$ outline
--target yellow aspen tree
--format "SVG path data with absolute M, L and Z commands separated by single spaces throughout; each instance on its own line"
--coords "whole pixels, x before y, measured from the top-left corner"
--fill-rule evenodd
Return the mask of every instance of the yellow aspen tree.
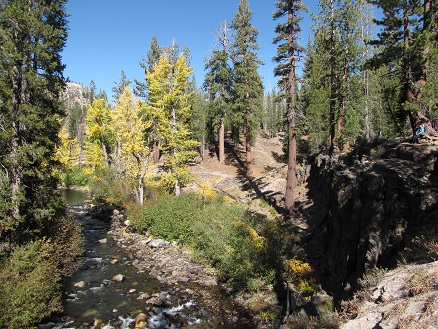
M 111 149 L 114 145 L 115 140 L 115 136 L 110 107 L 108 103 L 105 99 L 101 98 L 99 99 L 95 99 L 90 105 L 89 103 L 86 119 L 86 131 L 85 131 L 87 138 L 86 148 L 87 158 L 86 160 L 89 165 L 93 161 L 93 167 L 100 167 L 99 161 L 103 161 L 103 166 L 110 166 L 111 162 Z M 95 145 L 90 145 L 90 143 L 99 145 L 100 151 L 98 152 Z
M 134 99 L 130 87 L 126 86 L 122 92 L 115 107 L 111 113 L 113 118 L 116 135 L 117 145 L 119 145 L 119 152 L 122 165 L 126 171 L 126 174 L 134 180 L 136 185 L 136 197 L 139 203 L 143 205 L 144 197 L 144 190 L 145 178 L 148 172 L 149 159 L 151 152 L 144 139 L 146 129 L 150 127 L 152 121 L 143 119 L 141 112 L 142 110 L 138 101 Z
M 166 52 L 154 66 L 153 70 L 149 70 L 146 77 L 149 85 L 149 101 L 145 106 L 147 115 L 156 119 L 159 135 L 163 142 L 161 148 L 166 154 L 165 168 L 167 172 L 163 177 L 167 184 L 173 186 L 175 194 L 179 195 L 181 185 L 187 182 L 189 175 L 187 165 L 193 159 L 196 154 L 195 148 L 199 144 L 192 137 L 189 128 L 189 120 L 191 116 L 191 107 L 189 101 L 191 94 L 189 91 L 189 78 L 193 71 L 187 64 L 184 54 L 180 54 L 176 61 L 173 63 L 169 60 L 169 56 Z

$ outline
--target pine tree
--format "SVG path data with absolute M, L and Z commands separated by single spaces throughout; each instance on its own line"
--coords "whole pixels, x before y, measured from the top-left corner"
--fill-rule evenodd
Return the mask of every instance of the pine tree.
M 316 29 L 313 37 L 314 41 L 309 41 L 306 51 L 306 59 L 304 65 L 303 76 L 303 80 L 301 88 L 301 101 L 303 104 L 304 112 L 307 122 L 307 127 L 306 132 L 309 137 L 309 151 L 315 153 L 328 146 L 330 102 L 330 75 L 327 71 L 327 67 L 329 60 L 329 55 L 327 39 L 328 31 L 327 26 Z
M 0 58 L 0 193 L 3 201 L 0 207 L 0 243 L 21 243 L 46 233 L 48 229 L 59 216 L 63 209 L 55 191 L 57 182 L 52 175 L 52 168 L 56 165 L 53 157 L 61 122 L 60 118 L 64 115 L 60 95 L 65 83 L 63 75 L 64 66 L 61 61 L 61 53 L 67 38 L 67 25 L 64 0 L 42 1 L 15 0 L 0 2 Z
M 134 79 L 135 85 L 134 94 L 141 99 L 146 100 L 148 92 L 148 87 L 147 83 L 146 76 L 148 70 L 153 70 L 154 65 L 158 62 L 160 57 L 162 53 L 162 48 L 159 46 L 157 37 L 153 35 L 151 42 L 150 47 L 146 55 L 146 58 L 142 58 L 142 60 L 139 64 L 144 71 L 145 80 L 141 81 Z
M 321 0 L 319 4 L 320 10 L 313 18 L 317 22 L 313 28 L 314 34 L 314 42 L 308 46 L 308 55 L 304 70 L 303 99 L 305 106 L 311 144 L 313 151 L 317 151 L 317 146 L 327 147 L 330 154 L 336 149 L 341 150 L 363 136 L 364 124 L 364 95 L 362 85 L 361 67 L 363 63 L 364 44 L 362 23 L 365 19 L 361 0 L 344 0 L 340 1 L 328 0 Z M 327 124 L 322 121 L 327 119 Z
M 193 91 L 190 100 L 190 104 L 192 111 L 192 115 L 189 122 L 190 122 L 189 127 L 194 139 L 199 142 L 200 155 L 203 162 L 205 158 L 204 153 L 210 139 L 211 138 L 209 128 L 210 130 L 209 112 L 210 111 L 208 98 L 206 94 L 202 88 Z
M 299 12 L 306 9 L 303 5 L 301 0 L 294 1 L 284 0 L 276 1 L 277 10 L 273 14 L 274 19 L 278 19 L 286 16 L 286 22 L 277 24 L 275 31 L 276 35 L 273 42 L 277 45 L 277 55 L 274 59 L 278 64 L 274 71 L 275 75 L 279 77 L 279 86 L 285 94 L 287 100 L 288 138 L 288 143 L 289 147 L 288 154 L 288 166 L 285 199 L 285 211 L 286 215 L 292 215 L 294 207 L 294 191 L 296 183 L 296 134 L 295 129 L 297 109 L 296 111 L 297 101 L 297 79 L 295 71 L 299 54 L 303 49 L 298 43 L 298 34 L 300 31 L 299 21 L 300 22 Z
M 213 51 L 210 57 L 205 64 L 205 69 L 207 72 L 205 76 L 204 89 L 207 91 L 213 112 L 214 112 L 213 125 L 218 132 L 219 154 L 218 153 L 219 162 L 223 163 L 225 159 L 225 149 L 224 145 L 225 135 L 225 122 L 227 111 L 230 106 L 232 81 L 231 72 L 231 68 L 229 62 L 229 50 L 228 29 L 227 24 L 225 21 L 223 25 L 220 26 L 218 34 L 218 42 L 220 43 L 221 49 Z
M 252 12 L 249 8 L 249 4 L 247 0 L 240 0 L 237 11 L 231 23 L 231 28 L 234 29 L 234 40 L 231 46 L 231 58 L 233 65 L 233 99 L 235 120 L 234 124 L 239 126 L 243 124 L 244 143 L 246 158 L 246 173 L 251 175 L 253 163 L 251 145 L 255 136 L 256 130 L 259 125 L 259 121 L 263 98 L 263 87 L 260 75 L 258 73 L 258 67 L 264 63 L 258 58 L 256 51 L 260 48 L 257 43 L 258 29 L 251 25 Z
M 120 78 L 118 81 L 114 81 L 114 86 L 112 87 L 113 97 L 114 102 L 116 103 L 121 95 L 125 89 L 125 88 L 131 84 L 131 80 L 127 79 L 127 78 L 123 69 L 121 71 Z
M 371 0 L 370 2 L 381 8 L 383 12 L 383 19 L 375 21 L 383 28 L 374 42 L 375 45 L 381 46 L 380 51 L 373 58 L 372 65 L 376 68 L 386 66 L 391 74 L 389 78 L 398 78 L 399 101 L 396 111 L 400 132 L 403 132 L 404 123 L 408 115 L 411 131 L 414 132 L 422 122 L 426 122 L 429 132 L 435 134 L 435 131 L 423 112 L 422 103 L 422 91 L 427 81 L 427 64 L 429 57 L 428 49 L 432 43 L 428 42 L 429 37 L 436 38 L 436 20 L 437 5 L 435 1 L 426 0 L 423 5 L 421 0 L 399 0 L 393 1 Z

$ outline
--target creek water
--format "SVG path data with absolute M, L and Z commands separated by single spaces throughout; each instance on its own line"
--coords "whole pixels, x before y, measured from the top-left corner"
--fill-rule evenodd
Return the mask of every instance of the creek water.
M 89 214 L 85 209 L 86 192 L 67 190 L 62 192 L 68 207 L 69 216 L 78 220 L 82 227 L 85 238 L 85 252 L 82 258 L 82 265 L 78 271 L 64 283 L 63 302 L 64 312 L 39 325 L 39 329 L 72 328 L 107 328 L 123 329 L 135 327 L 135 316 L 143 311 L 148 317 L 147 328 L 152 329 L 177 328 L 214 328 L 247 329 L 255 327 L 249 315 L 218 287 L 207 287 L 191 282 L 179 282 L 171 286 L 162 283 L 144 271 L 138 271 L 132 264 L 132 252 L 120 247 L 108 233 L 110 226 L 109 218 L 97 218 Z M 158 296 L 164 301 L 163 306 L 147 305 L 146 301 L 149 296 Z M 116 282 L 111 279 L 121 273 L 125 279 L 121 282 Z M 98 243 L 102 239 L 106 239 L 106 243 Z M 111 261 L 118 259 L 116 265 Z

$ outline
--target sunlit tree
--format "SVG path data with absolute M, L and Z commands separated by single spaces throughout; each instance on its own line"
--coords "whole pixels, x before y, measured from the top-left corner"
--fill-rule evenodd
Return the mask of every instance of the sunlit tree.
M 139 105 L 137 100 L 134 99 L 131 90 L 129 86 L 126 86 L 111 114 L 113 118 L 116 137 L 115 137 L 120 148 L 120 158 L 127 175 L 133 178 L 136 184 L 136 196 L 139 203 L 142 204 L 144 200 L 144 191 L 145 177 L 148 171 L 150 151 L 144 139 L 144 132 L 150 126 L 151 121 L 144 121 L 141 115 L 142 110 Z
M 187 167 L 188 162 L 192 161 L 196 153 L 195 147 L 199 144 L 192 137 L 189 128 L 189 120 L 192 114 L 189 100 L 191 96 L 189 89 L 189 78 L 192 73 L 192 69 L 187 64 L 184 54 L 179 55 L 175 63 L 171 61 L 168 54 L 164 53 L 153 69 L 147 73 L 147 77 L 149 88 L 149 101 L 145 105 L 145 117 L 155 123 L 157 127 L 158 136 L 162 141 L 161 149 L 166 153 L 165 167 L 167 175 L 162 176 L 169 185 L 173 186 L 175 194 L 179 196 L 181 184 L 187 183 L 188 172 Z
M 87 161 L 89 164 L 92 160 L 96 165 L 100 162 L 102 162 L 103 166 L 109 167 L 111 164 L 112 151 L 115 141 L 115 134 L 113 122 L 110 112 L 111 110 L 107 101 L 101 97 L 93 101 L 88 107 L 87 115 L 85 119 L 86 123 L 86 130 L 87 142 L 85 147 L 87 148 Z M 94 156 L 90 151 L 97 152 Z M 98 148 L 95 148 L 97 144 Z M 91 143 L 95 146 L 89 144 Z
M 233 72 L 232 70 L 233 83 L 234 125 L 243 126 L 244 143 L 246 158 L 246 172 L 251 175 L 253 164 L 252 148 L 251 146 L 260 123 L 260 115 L 263 99 L 263 84 L 257 68 L 264 63 L 257 57 L 257 51 L 259 47 L 257 43 L 258 29 L 251 24 L 252 16 L 252 12 L 249 8 L 249 2 L 246 0 L 241 0 L 238 5 L 238 9 L 231 23 L 231 27 L 234 31 L 233 33 L 234 39 L 230 47 L 231 51 L 231 60 L 233 64 Z
M 276 3 L 277 10 L 274 13 L 274 19 L 278 19 L 286 16 L 286 21 L 278 23 L 275 30 L 276 34 L 274 41 L 277 45 L 277 56 L 273 58 L 278 64 L 274 71 L 275 75 L 279 77 L 279 86 L 282 90 L 287 101 L 288 137 L 288 166 L 285 199 L 285 211 L 287 215 L 292 215 L 294 207 L 294 193 L 296 182 L 296 134 L 295 129 L 297 109 L 296 111 L 297 101 L 297 79 L 295 71 L 299 54 L 303 49 L 298 43 L 298 34 L 300 31 L 299 23 L 301 19 L 299 15 L 300 11 L 305 10 L 301 0 L 294 1 L 282 0 Z

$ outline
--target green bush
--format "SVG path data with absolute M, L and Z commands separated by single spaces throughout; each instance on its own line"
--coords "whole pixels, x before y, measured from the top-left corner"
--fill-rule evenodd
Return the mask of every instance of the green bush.
M 34 242 L 25 246 L 17 248 L 10 256 L 1 267 L 0 272 L 0 328 L 31 328 L 45 317 L 54 312 L 62 311 L 60 283 L 61 275 L 56 263 L 52 256 L 53 249 L 48 242 Z
M 3 258 L 4 262 L 0 266 L 0 328 L 32 328 L 37 323 L 54 312 L 62 311 L 61 286 L 61 281 L 63 277 L 73 274 L 79 265 L 76 258 L 83 253 L 83 236 L 80 226 L 70 218 L 62 217 L 53 221 L 46 238 L 17 247 L 14 252 Z
M 94 173 L 89 182 L 90 191 L 96 198 L 105 199 L 110 195 L 110 191 L 113 186 L 117 180 L 117 171 L 113 168 L 103 168 L 101 169 L 97 169 Z
M 202 201 L 196 194 L 186 194 L 177 197 L 171 196 L 161 196 L 157 201 L 146 204 L 146 205 L 137 218 L 133 218 L 133 225 L 136 230 L 143 233 L 149 230 L 154 234 L 168 240 L 184 242 L 190 237 L 192 230 L 192 224 L 196 217 L 197 212 L 201 211 L 202 207 Z M 130 213 L 128 209 L 128 214 Z
M 62 178 L 63 181 L 67 187 L 76 186 L 86 186 L 88 182 L 88 176 L 83 172 L 82 167 L 76 166 L 71 169 L 68 169 L 64 174 Z
M 215 266 L 219 270 L 221 279 L 231 284 L 236 288 L 247 288 L 255 278 L 266 277 L 269 281 L 273 280 L 272 265 L 269 261 L 270 257 L 266 250 L 258 248 L 250 236 L 249 231 L 254 226 L 259 232 L 264 225 L 259 218 L 248 212 L 244 206 L 226 203 L 222 196 L 210 199 L 205 203 L 201 196 L 192 193 L 179 196 L 161 196 L 154 202 L 150 202 L 142 209 L 134 205 L 128 206 L 128 212 L 134 228 L 138 231 L 144 233 L 149 231 L 154 235 L 168 240 L 179 241 L 186 244 L 193 250 L 195 259 L 203 263 Z

